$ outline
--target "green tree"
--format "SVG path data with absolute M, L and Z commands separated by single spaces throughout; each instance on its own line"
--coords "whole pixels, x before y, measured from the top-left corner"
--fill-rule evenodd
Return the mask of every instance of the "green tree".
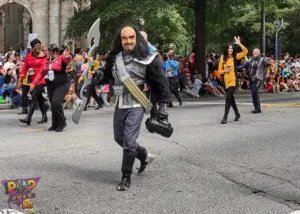
M 172 45 L 180 54 L 184 52 L 185 46 L 192 43 L 191 38 L 187 30 L 188 28 L 185 20 L 179 12 L 175 4 L 169 4 L 164 0 L 126 0 L 128 1 L 119 0 L 112 1 L 104 0 L 92 1 L 90 10 L 80 12 L 70 20 L 67 30 L 67 36 L 72 38 L 81 36 L 84 32 L 87 32 L 93 22 L 97 17 L 101 17 L 101 40 L 100 49 L 107 50 L 116 30 L 122 25 L 128 24 L 139 26 L 139 19 L 144 18 L 145 22 L 144 30 L 148 33 L 149 40 L 156 45 L 162 50 Z
M 139 19 L 143 18 L 145 22 L 144 30 L 149 34 L 149 40 L 161 50 L 173 45 L 176 49 L 178 54 L 184 54 L 185 46 L 188 51 L 191 51 L 197 28 L 197 35 L 203 36 L 206 42 L 206 51 L 221 51 L 221 47 L 225 44 L 233 41 L 233 37 L 237 35 L 241 36 L 244 44 L 251 49 L 254 47 L 259 47 L 261 38 L 260 29 L 260 4 L 262 0 L 212 0 L 206 1 L 205 16 L 205 25 L 196 25 L 196 17 L 201 8 L 196 7 L 195 0 L 114 0 L 92 0 L 90 10 L 81 12 L 72 18 L 69 23 L 67 31 L 69 37 L 71 38 L 80 36 L 89 29 L 94 20 L 101 16 L 101 42 L 100 46 L 103 51 L 108 49 L 113 36 L 118 28 L 123 24 L 134 24 L 139 26 Z M 285 26 L 280 35 L 284 44 L 284 50 L 294 52 L 299 50 L 298 43 L 300 39 L 300 19 L 298 15 L 300 11 L 300 0 L 265 0 L 266 22 L 266 35 L 267 39 L 271 39 L 274 35 L 275 31 L 273 24 L 274 20 L 280 18 L 284 18 Z

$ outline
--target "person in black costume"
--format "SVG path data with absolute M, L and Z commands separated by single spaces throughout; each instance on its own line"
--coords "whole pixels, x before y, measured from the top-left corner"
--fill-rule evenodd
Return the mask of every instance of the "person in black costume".
M 68 93 L 70 86 L 70 82 L 67 75 L 66 69 L 68 64 L 71 62 L 72 58 L 68 47 L 65 48 L 63 55 L 59 55 L 59 49 L 57 45 L 51 44 L 49 47 L 49 58 L 47 63 L 32 84 L 30 89 L 34 88 L 37 81 L 42 78 L 46 75 L 46 80 L 48 97 L 51 104 L 52 120 L 52 126 L 47 130 L 51 131 L 62 132 L 67 125 L 66 120 L 63 109 L 63 103 L 65 95 Z
M 143 173 L 155 158 L 143 147 L 137 142 L 144 114 L 144 109 L 141 104 L 137 101 L 129 90 L 124 84 L 123 73 L 127 73 L 139 89 L 141 94 L 143 92 L 145 83 L 149 84 L 151 89 L 151 93 L 155 94 L 159 107 L 157 117 L 163 120 L 168 120 L 167 108 L 167 104 L 170 98 L 170 93 L 166 79 L 163 74 L 163 69 L 157 53 L 150 53 L 148 45 L 138 30 L 132 27 L 125 27 L 119 30 L 115 39 L 112 51 L 111 51 L 104 69 L 104 78 L 103 83 L 109 83 L 112 79 L 114 82 L 114 98 L 116 107 L 114 114 L 114 137 L 116 142 L 123 148 L 122 173 L 122 177 L 121 181 L 117 187 L 117 191 L 125 191 L 130 187 L 132 170 L 136 158 L 140 161 L 141 165 L 138 171 L 139 174 Z
M 237 69 L 239 71 L 246 69 L 248 72 L 249 80 L 251 88 L 252 99 L 254 107 L 254 109 L 252 112 L 253 114 L 257 114 L 261 113 L 261 108 L 259 96 L 260 89 L 262 88 L 266 71 L 265 73 L 265 68 L 269 66 L 268 62 L 261 56 L 260 52 L 261 51 L 257 48 L 253 50 L 253 57 L 247 62 L 242 65 L 238 66 Z
M 97 76 L 97 74 L 94 70 L 92 65 L 91 72 L 88 73 L 88 78 L 90 78 L 92 79 L 91 84 L 89 84 L 86 88 L 86 93 L 87 101 L 86 105 L 84 109 L 84 111 L 87 111 L 87 107 L 89 104 L 91 96 L 92 97 L 94 98 L 98 105 L 95 109 L 96 110 L 98 110 L 103 107 L 103 103 L 101 98 L 97 95 L 95 86 L 100 85 L 100 84 L 99 80 Z

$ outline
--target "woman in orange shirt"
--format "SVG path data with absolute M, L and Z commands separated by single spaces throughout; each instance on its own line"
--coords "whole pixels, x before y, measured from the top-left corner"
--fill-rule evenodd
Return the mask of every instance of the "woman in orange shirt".
M 225 111 L 223 119 L 220 124 L 226 124 L 231 105 L 236 115 L 234 121 L 238 121 L 241 116 L 239 113 L 235 100 L 234 95 L 237 86 L 238 86 L 236 74 L 237 64 L 236 64 L 238 60 L 242 60 L 246 56 L 248 52 L 247 48 L 242 45 L 239 37 L 234 37 L 235 41 L 235 45 L 238 45 L 242 50 L 242 52 L 238 53 L 236 53 L 236 51 L 234 47 L 234 44 L 229 44 L 226 48 L 222 57 L 220 58 L 218 70 L 221 75 L 225 74 L 224 75 L 224 81 L 227 94 L 226 93 L 226 98 Z

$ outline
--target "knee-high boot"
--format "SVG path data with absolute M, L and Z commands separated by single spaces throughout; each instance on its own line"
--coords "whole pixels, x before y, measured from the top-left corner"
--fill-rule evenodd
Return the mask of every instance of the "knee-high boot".
M 96 110 L 97 110 L 103 107 L 102 100 L 97 94 L 95 94 L 94 98 L 98 105 L 95 109 Z
M 42 119 L 41 120 L 37 122 L 38 124 L 47 123 L 48 121 L 47 112 L 45 104 L 41 105 L 40 104 L 40 108 L 42 115 Z
M 138 174 L 142 174 L 147 169 L 150 163 L 151 165 L 152 161 L 153 163 L 154 157 L 152 154 L 148 153 L 146 149 L 143 147 L 139 145 L 138 145 L 137 149 L 137 153 L 136 157 L 141 163 L 140 168 L 138 168 Z
M 241 116 L 237 107 L 237 105 L 234 97 L 233 96 L 232 104 L 233 105 L 231 105 L 235 113 L 235 117 L 234 121 L 240 121 L 238 120 L 242 117 Z
M 128 154 L 124 152 L 123 153 L 122 169 L 121 170 L 123 174 L 122 176 L 122 180 L 121 181 L 117 187 L 117 190 L 120 191 L 125 191 L 129 189 L 131 182 L 131 178 L 132 170 L 136 156 L 136 154 Z
M 20 118 L 20 122 L 25 123 L 29 126 L 31 123 L 33 114 L 35 110 L 36 106 L 31 105 L 28 113 L 26 117 L 27 118 L 21 119 Z

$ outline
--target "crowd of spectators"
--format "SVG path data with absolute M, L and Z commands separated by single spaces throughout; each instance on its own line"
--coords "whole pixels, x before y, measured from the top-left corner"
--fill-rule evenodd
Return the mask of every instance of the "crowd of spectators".
M 224 89 L 221 76 L 218 72 L 218 63 L 220 56 L 213 52 L 207 55 L 206 60 L 206 66 L 205 75 L 201 72 L 195 69 L 195 54 L 194 52 L 188 57 L 175 57 L 178 64 L 178 89 L 181 91 L 186 88 L 201 96 L 214 96 L 223 97 L 227 93 Z M 266 57 L 270 65 L 265 72 L 265 81 L 262 90 L 272 93 L 289 92 L 296 92 L 300 91 L 300 55 L 291 56 L 286 53 L 278 63 L 277 70 L 275 65 L 274 56 Z M 9 103 L 17 107 L 21 105 L 21 99 L 22 91 L 17 89 L 16 84 L 25 59 L 28 51 L 21 47 L 17 52 L 11 48 L 5 55 L 0 53 L 0 103 Z M 68 93 L 65 98 L 65 109 L 69 109 L 73 107 L 75 102 L 80 96 L 80 92 L 83 82 L 81 75 L 85 70 L 88 65 L 88 50 L 83 50 L 77 47 L 74 52 L 72 63 L 67 66 L 67 71 L 72 84 Z M 109 85 L 100 85 L 95 88 L 96 95 L 101 99 L 101 104 L 95 101 L 94 96 L 91 97 L 87 107 L 94 107 L 99 110 L 102 104 L 106 105 L 110 105 Z M 94 63 L 88 77 L 92 79 L 95 72 L 105 65 L 105 60 L 108 53 L 99 53 L 92 59 Z M 238 90 L 245 91 L 249 91 L 249 79 L 247 71 L 245 70 L 237 73 L 239 85 Z M 240 62 L 243 63 L 250 59 L 246 58 Z M 161 60 L 164 64 L 163 55 L 161 52 Z M 46 46 L 42 49 L 47 52 Z M 30 93 L 28 95 L 30 99 Z
M 12 104 L 12 107 L 18 107 L 22 105 L 21 101 L 22 91 L 17 88 L 17 84 L 20 72 L 21 72 L 27 53 L 31 50 L 25 51 L 22 46 L 18 51 L 14 51 L 12 47 L 5 55 L 0 53 L 0 104 L 8 103 Z M 69 109 L 73 107 L 76 101 L 80 95 L 80 91 L 84 81 L 81 75 L 85 70 L 88 65 L 88 50 L 84 51 L 77 47 L 72 61 L 67 67 L 67 71 L 71 84 L 69 91 L 65 98 L 64 108 Z M 108 85 L 99 85 L 96 89 L 96 93 L 103 101 L 104 105 L 109 105 L 109 89 Z M 89 78 L 91 79 L 93 75 L 100 67 L 105 65 L 105 54 L 97 54 L 94 61 L 91 71 L 89 73 Z M 95 105 L 95 99 L 91 98 L 89 103 L 87 107 L 96 107 L 96 109 L 100 109 Z M 43 51 L 47 53 L 47 48 L 43 46 Z M 27 95 L 30 102 L 30 91 Z M 62 46 L 62 51 L 64 48 Z M 46 90 L 45 95 L 46 97 Z
M 200 72 L 195 69 L 195 53 L 192 53 L 189 58 L 185 57 L 179 57 L 177 58 L 179 65 L 179 81 L 183 86 L 183 82 L 196 92 L 205 96 L 218 96 L 222 97 L 226 93 L 224 89 L 221 76 L 218 72 L 218 64 L 220 56 L 212 52 L 206 56 L 206 66 L 205 77 L 202 76 L 203 72 Z M 277 70 L 276 72 L 276 68 L 274 56 L 266 57 L 265 58 L 270 65 L 265 72 L 264 84 L 261 90 L 265 92 L 273 93 L 288 92 L 296 92 L 300 91 L 300 54 L 292 56 L 286 54 L 278 61 Z M 238 91 L 249 91 L 250 89 L 248 70 L 242 70 L 241 72 L 237 72 L 238 84 L 239 82 Z M 245 59 L 240 62 L 242 64 L 251 59 L 249 57 L 245 57 Z

